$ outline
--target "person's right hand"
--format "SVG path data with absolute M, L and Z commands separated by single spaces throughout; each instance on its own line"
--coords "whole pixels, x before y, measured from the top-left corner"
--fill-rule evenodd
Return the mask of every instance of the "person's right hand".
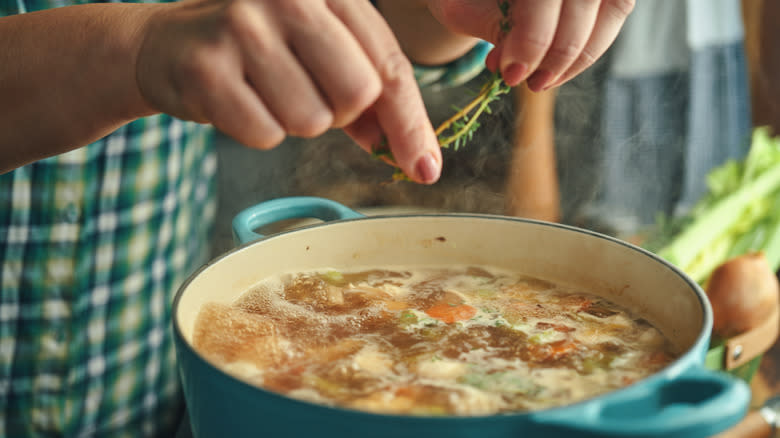
M 486 60 L 487 67 L 492 71 L 500 71 L 507 84 L 514 86 L 525 80 L 532 91 L 539 91 L 561 85 L 586 69 L 602 56 L 615 39 L 634 6 L 635 0 L 451 0 L 425 0 L 432 14 L 453 32 L 475 36 L 496 44 Z
M 433 183 L 438 179 L 441 167 L 441 152 L 409 63 L 386 22 L 367 0 L 185 0 L 160 7 L 140 30 L 144 39 L 138 54 L 136 77 L 141 94 L 155 110 L 189 120 L 211 124 L 245 145 L 261 149 L 273 148 L 287 136 L 315 137 L 334 127 L 343 128 L 361 147 L 369 151 L 380 144 L 384 135 L 399 167 L 416 182 Z

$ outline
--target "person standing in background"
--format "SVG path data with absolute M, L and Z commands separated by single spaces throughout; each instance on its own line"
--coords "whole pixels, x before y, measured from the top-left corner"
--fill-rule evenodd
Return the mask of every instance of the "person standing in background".
M 599 130 L 595 142 L 603 147 L 594 168 L 572 167 L 565 157 L 560 161 L 561 172 L 588 173 L 596 196 L 584 204 L 575 216 L 586 217 L 584 224 L 623 237 L 635 236 L 654 224 L 659 214 L 672 215 L 686 213 L 706 192 L 706 175 L 713 168 L 730 159 L 741 159 L 747 152 L 752 129 L 749 80 L 744 43 L 744 32 L 739 0 L 661 0 L 638 3 L 600 67 L 603 71 L 603 89 L 597 114 Z

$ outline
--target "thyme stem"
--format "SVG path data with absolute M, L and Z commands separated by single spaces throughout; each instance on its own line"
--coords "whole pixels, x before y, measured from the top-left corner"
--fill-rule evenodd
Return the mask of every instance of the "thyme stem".
M 485 85 L 482 89 L 478 96 L 462 109 L 457 112 L 451 117 L 447 120 L 440 124 L 435 131 L 435 135 L 439 135 L 451 126 L 455 121 L 460 119 L 467 115 L 473 108 L 479 104 L 482 104 L 486 95 L 490 91 L 488 85 L 492 85 L 492 82 Z
M 477 127 L 477 120 L 484 112 L 489 111 L 489 105 L 501 95 L 509 92 L 510 88 L 504 83 L 499 74 L 495 73 L 492 77 L 482 88 L 478 96 L 465 107 L 439 126 L 435 131 L 437 135 L 440 135 L 454 124 L 457 125 L 459 120 L 465 120 L 466 124 L 461 124 L 450 136 L 444 137 L 439 136 L 439 143 L 441 147 L 446 148 L 454 143 L 456 150 L 462 139 L 469 138 L 472 136 Z M 473 115 L 468 116 L 475 107 L 477 108 Z

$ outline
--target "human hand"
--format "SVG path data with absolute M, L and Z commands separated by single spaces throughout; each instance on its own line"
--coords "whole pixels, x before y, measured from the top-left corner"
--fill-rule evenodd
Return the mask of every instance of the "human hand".
M 185 119 L 211 124 L 247 146 L 263 149 L 273 148 L 287 136 L 315 137 L 334 127 L 342 128 L 363 148 L 370 152 L 385 136 L 398 166 L 416 182 L 433 183 L 438 179 L 442 162 L 440 149 L 408 60 L 382 16 L 365 0 L 185 0 L 162 6 L 141 29 L 144 39 L 137 57 L 137 82 L 141 93 L 154 109 Z
M 592 65 L 611 45 L 634 5 L 634 0 L 498 0 L 498 7 L 495 0 L 426 0 L 431 13 L 442 23 L 454 31 L 479 37 L 496 45 L 485 61 L 491 71 L 499 70 L 506 84 L 514 86 L 525 80 L 532 91 L 539 91 L 561 85 Z M 502 8 L 507 8 L 505 17 Z

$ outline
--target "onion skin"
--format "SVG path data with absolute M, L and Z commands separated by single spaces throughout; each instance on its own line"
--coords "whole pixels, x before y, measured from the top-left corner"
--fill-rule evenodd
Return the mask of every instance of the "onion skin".
M 738 256 L 727 261 L 722 264 L 712 272 L 706 288 L 706 292 L 712 306 L 714 319 L 713 324 L 713 334 L 722 338 L 728 338 L 745 332 L 758 326 L 768 318 L 779 304 L 780 296 L 780 287 L 777 276 L 771 269 L 763 253 L 756 252 Z

